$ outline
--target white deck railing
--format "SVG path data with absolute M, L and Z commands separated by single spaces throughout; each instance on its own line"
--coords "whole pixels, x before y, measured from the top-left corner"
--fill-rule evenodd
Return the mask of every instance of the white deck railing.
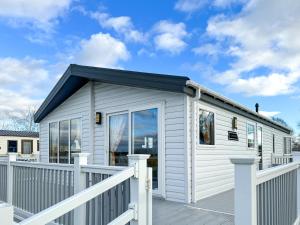
M 299 162 L 290 163 L 258 172 L 256 170 L 256 158 L 236 158 L 231 160 L 235 167 L 235 225 L 299 225 L 300 219 L 300 173 Z
M 284 155 L 280 155 L 272 154 L 271 156 L 271 160 L 272 166 L 274 166 L 286 164 L 293 162 L 293 158 L 292 154 Z
M 74 165 L 16 162 L 16 156 L 11 154 L 10 159 L 6 162 L 0 162 L 0 197 L 2 201 L 6 201 L 15 207 L 15 218 L 23 220 L 19 225 L 32 225 L 53 224 L 76 225 L 108 224 L 117 225 L 126 224 L 131 221 L 131 224 L 135 224 L 152 225 L 152 191 L 151 186 L 152 178 L 152 170 L 146 167 L 146 161 L 149 155 L 129 155 L 129 167 L 107 167 L 95 165 L 87 165 L 87 154 L 79 154 L 75 156 L 75 161 Z M 10 211 L 9 207 L 0 205 L 0 218 L 6 215 L 6 210 Z

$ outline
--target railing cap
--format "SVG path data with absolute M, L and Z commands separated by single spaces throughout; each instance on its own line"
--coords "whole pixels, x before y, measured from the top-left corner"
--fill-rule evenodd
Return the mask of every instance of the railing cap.
M 146 160 L 151 157 L 150 156 L 149 154 L 148 154 L 129 154 L 131 155 L 127 155 L 130 160 Z
M 253 157 L 249 156 L 251 157 L 238 157 L 232 158 L 230 159 L 231 163 L 235 164 L 250 165 L 255 164 L 257 161 L 258 160 L 257 157 Z
M 77 157 L 87 157 L 91 154 L 89 153 L 72 153 L 72 156 Z

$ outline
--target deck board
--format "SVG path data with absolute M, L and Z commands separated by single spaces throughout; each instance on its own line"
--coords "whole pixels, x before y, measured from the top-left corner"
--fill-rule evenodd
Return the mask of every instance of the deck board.
M 188 204 L 173 202 L 155 198 L 153 200 L 153 225 L 234 225 L 234 205 L 233 190 L 231 190 L 202 200 L 196 203 L 192 204 Z

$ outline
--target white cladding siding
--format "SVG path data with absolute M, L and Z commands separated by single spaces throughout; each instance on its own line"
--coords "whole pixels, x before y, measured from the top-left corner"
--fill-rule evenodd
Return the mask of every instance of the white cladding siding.
M 102 117 L 103 125 L 95 125 L 95 163 L 100 164 L 108 164 L 107 149 L 108 144 L 107 137 L 105 137 L 106 127 L 106 115 L 110 113 L 120 112 L 136 108 L 154 104 L 164 104 L 164 108 L 165 138 L 165 192 L 167 200 L 180 201 L 186 201 L 185 190 L 186 186 L 185 165 L 185 145 L 184 134 L 185 128 L 184 117 L 184 94 L 181 94 L 154 90 L 107 84 L 99 83 L 95 83 L 94 92 L 95 90 L 95 112 L 102 112 L 103 118 Z
M 89 127 L 90 125 L 89 120 L 90 100 L 89 96 L 90 90 L 90 84 L 91 83 L 87 84 L 75 93 L 59 106 L 40 122 L 40 156 L 42 162 L 49 162 L 49 123 L 52 122 L 71 119 L 76 118 L 81 118 L 82 122 L 82 152 L 90 152 L 89 143 L 89 134 L 90 130 Z
M 255 132 L 255 137 L 256 145 L 252 150 L 247 147 L 246 130 L 246 124 L 249 122 L 257 126 L 261 126 L 263 130 L 263 160 L 264 168 L 270 167 L 271 163 L 271 155 L 273 147 L 272 140 L 272 134 L 275 133 L 276 139 L 276 148 L 278 153 L 282 153 L 283 145 L 283 138 L 286 134 L 265 125 L 259 124 L 244 117 L 200 101 L 199 100 L 197 108 L 215 112 L 215 146 L 199 145 L 199 127 L 198 114 L 196 114 L 196 140 L 195 167 L 196 191 L 195 195 L 197 200 L 225 191 L 234 188 L 234 169 L 229 158 L 243 156 L 255 156 L 257 153 L 257 136 Z M 232 119 L 234 116 L 238 118 L 238 130 L 237 130 L 239 141 L 228 141 L 228 131 L 232 131 Z

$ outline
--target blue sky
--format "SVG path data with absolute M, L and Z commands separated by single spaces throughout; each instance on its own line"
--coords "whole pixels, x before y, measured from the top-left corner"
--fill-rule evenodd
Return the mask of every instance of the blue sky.
M 300 5 L 299 1 L 285 0 L 268 1 L 258 0 L 178 0 L 174 1 L 109 0 L 98 1 L 94 0 L 46 0 L 42 1 L 28 0 L 2 0 L 0 6 L 0 111 L 2 116 L 25 109 L 30 105 L 39 105 L 47 95 L 69 64 L 74 63 L 97 66 L 182 75 L 188 76 L 199 83 L 253 109 L 256 102 L 260 103 L 264 115 L 275 115 L 284 119 L 298 132 L 297 124 L 300 120 L 300 94 L 299 90 L 300 70 L 300 13 Z

